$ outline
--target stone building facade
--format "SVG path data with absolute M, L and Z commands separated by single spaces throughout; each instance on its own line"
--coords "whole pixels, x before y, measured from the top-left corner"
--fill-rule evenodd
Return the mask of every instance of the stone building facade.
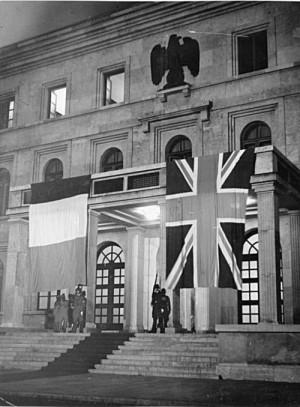
M 56 179 L 92 174 L 92 185 L 88 205 L 89 217 L 87 291 L 87 326 L 105 329 L 148 330 L 151 326 L 151 292 L 157 274 L 164 286 L 166 262 L 166 160 L 190 156 L 199 157 L 255 146 L 256 161 L 247 208 L 244 260 L 243 292 L 239 294 L 216 288 L 183 289 L 179 292 L 169 292 L 172 302 L 171 326 L 190 330 L 192 316 L 198 330 L 211 330 L 222 324 L 298 324 L 300 320 L 300 86 L 299 77 L 300 41 L 299 26 L 300 8 L 297 2 L 145 2 L 103 18 L 96 18 L 3 48 L 0 52 L 0 250 L 1 326 L 6 327 L 48 327 L 56 292 L 31 293 L 27 282 L 31 273 L 28 246 L 28 213 L 31 184 Z M 166 73 L 158 85 L 154 85 L 151 76 L 151 52 L 156 45 L 167 47 L 171 34 L 196 40 L 200 49 L 200 72 L 195 76 L 184 66 L 184 83 L 178 86 L 166 87 Z M 60 287 L 68 294 L 75 287 Z

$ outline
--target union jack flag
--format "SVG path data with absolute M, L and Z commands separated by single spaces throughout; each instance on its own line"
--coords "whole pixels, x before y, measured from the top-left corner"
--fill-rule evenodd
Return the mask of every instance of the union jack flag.
M 166 285 L 168 289 L 199 287 L 228 287 L 240 289 L 242 284 L 240 268 L 245 224 L 246 202 L 249 186 L 250 176 L 253 171 L 254 163 L 254 149 L 248 149 L 217 155 L 198 157 L 172 161 L 167 164 L 167 205 L 166 209 L 167 265 Z

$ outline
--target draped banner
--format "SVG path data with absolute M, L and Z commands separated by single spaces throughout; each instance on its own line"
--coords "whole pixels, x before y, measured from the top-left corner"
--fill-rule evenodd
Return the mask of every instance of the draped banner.
M 86 250 L 87 228 L 87 201 L 90 188 L 90 175 L 35 184 L 31 185 L 32 195 L 29 210 L 29 243 L 32 275 L 31 286 L 32 292 L 49 291 L 65 288 L 73 287 L 79 283 L 86 285 Z
M 172 161 L 167 164 L 167 203 L 166 210 L 167 270 L 166 286 L 170 289 L 200 287 L 224 287 L 241 289 L 241 271 L 242 249 L 244 238 L 246 203 L 250 182 L 250 177 L 254 167 L 254 149 L 248 149 L 210 156 L 198 157 Z

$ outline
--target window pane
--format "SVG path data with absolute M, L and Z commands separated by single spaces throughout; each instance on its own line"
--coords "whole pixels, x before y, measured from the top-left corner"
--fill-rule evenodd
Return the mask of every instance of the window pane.
M 249 278 L 249 271 L 247 270 L 242 270 L 242 278 L 244 279 L 245 278 Z
M 47 309 L 48 302 L 48 298 L 46 297 L 40 297 L 39 300 L 39 309 Z
M 249 315 L 243 315 L 242 320 L 243 323 L 249 323 L 250 322 L 250 318 Z
M 14 111 L 14 100 L 10 98 L 0 101 L 0 129 L 3 129 L 12 127 L 13 123 Z
M 254 314 L 258 314 L 258 306 L 256 305 L 252 305 L 251 308 L 251 313 Z
M 250 310 L 250 307 L 246 305 L 244 305 L 242 306 L 243 312 L 243 313 L 248 314 L 249 314 Z
M 50 118 L 54 118 L 62 116 L 64 116 L 66 111 L 66 87 L 60 87 L 62 88 L 52 89 L 50 92 L 50 97 L 49 116 Z
M 238 54 L 238 73 L 241 74 L 263 69 L 268 67 L 267 35 L 267 31 L 260 31 L 262 32 L 246 34 L 238 36 L 237 42 Z
M 258 284 L 256 283 L 250 283 L 250 290 L 253 291 L 258 291 Z
M 251 300 L 253 301 L 257 301 L 258 299 L 258 292 L 252 292 L 251 295 Z
M 106 84 L 105 105 L 120 103 L 124 102 L 124 71 L 118 73 L 106 75 L 106 81 L 105 79 Z

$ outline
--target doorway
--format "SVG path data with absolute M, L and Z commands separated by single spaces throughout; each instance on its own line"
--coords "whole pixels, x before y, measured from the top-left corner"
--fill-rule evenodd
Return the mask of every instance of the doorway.
M 125 272 L 125 266 L 124 253 L 121 247 L 113 242 L 109 242 L 102 246 L 98 253 L 97 263 L 96 278 L 95 305 L 95 323 L 100 330 L 123 330 L 124 308 Z
M 243 247 L 242 270 L 242 291 L 239 291 L 239 324 L 256 324 L 260 322 L 259 305 L 259 265 L 258 261 L 259 257 L 259 247 L 258 232 L 256 229 L 246 235 Z M 280 249 L 280 268 L 279 285 L 281 314 L 280 322 L 284 324 L 283 294 L 283 277 L 282 256 L 281 247 Z

